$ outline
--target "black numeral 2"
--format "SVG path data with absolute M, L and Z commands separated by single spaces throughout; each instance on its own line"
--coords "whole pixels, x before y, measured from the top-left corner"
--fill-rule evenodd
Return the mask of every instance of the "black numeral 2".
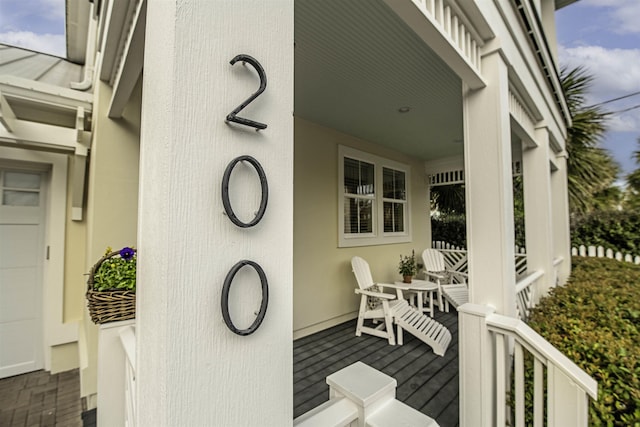
M 260 63 L 254 58 L 245 54 L 239 54 L 232 59 L 229 64 L 233 65 L 239 61 L 252 65 L 257 72 L 260 80 L 260 84 L 259 89 L 227 115 L 226 121 L 233 122 L 255 128 L 259 130 L 268 128 L 266 124 L 237 116 L 237 114 L 253 101 L 261 94 L 265 91 L 267 83 L 266 75 L 264 70 Z

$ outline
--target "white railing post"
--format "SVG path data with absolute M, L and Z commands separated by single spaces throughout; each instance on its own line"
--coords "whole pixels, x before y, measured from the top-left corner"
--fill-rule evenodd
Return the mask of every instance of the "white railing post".
M 495 353 L 491 336 L 486 324 L 486 317 L 494 313 L 495 309 L 482 305 L 466 303 L 458 308 L 459 324 L 459 375 L 460 389 L 459 414 L 461 427 L 495 427 Z
M 128 326 L 119 330 L 119 334 L 121 342 L 125 355 L 125 387 L 124 391 L 125 405 L 125 427 L 135 427 L 136 423 L 135 419 L 136 405 L 136 358 L 135 335 L 135 326 Z
M 119 333 L 121 329 L 135 325 L 135 320 L 128 320 L 124 321 L 113 322 L 100 325 L 98 336 L 98 362 L 97 407 L 97 426 L 125 426 L 125 393 L 126 384 L 125 376 L 127 361 L 126 353 L 121 343 Z
M 520 350 L 525 350 L 534 358 L 534 383 L 525 386 L 533 395 L 532 417 L 534 426 L 542 426 L 544 417 L 543 406 L 544 393 L 546 389 L 547 421 L 548 426 L 565 427 L 586 427 L 588 423 L 588 413 L 589 397 L 597 400 L 597 382 L 536 332 L 520 320 L 496 314 L 491 314 L 485 317 L 485 327 L 494 334 L 497 348 L 502 348 L 501 342 L 513 340 L 516 352 L 514 368 L 516 377 L 514 394 L 515 398 L 516 427 L 525 418 L 524 409 L 524 360 Z M 509 356 L 497 354 L 496 382 L 501 384 L 509 373 L 508 364 L 498 359 Z M 496 406 L 499 411 L 506 409 L 504 402 L 504 389 L 496 388 Z M 547 377 L 546 385 L 543 380 L 543 366 L 546 367 Z M 500 417 L 495 425 L 505 425 Z
M 588 426 L 588 418 L 589 396 L 572 381 L 569 377 L 553 364 L 547 365 L 547 388 L 548 392 L 547 413 L 548 426 Z

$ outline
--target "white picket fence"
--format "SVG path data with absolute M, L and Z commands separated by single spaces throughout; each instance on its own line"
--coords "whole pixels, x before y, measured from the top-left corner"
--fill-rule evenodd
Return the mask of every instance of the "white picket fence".
M 572 247 L 572 256 L 595 257 L 606 258 L 633 263 L 637 265 L 640 264 L 640 255 L 624 254 L 609 248 L 606 249 L 602 246 L 590 246 L 581 245 L 578 247 Z
M 595 257 L 614 259 L 621 261 L 629 262 L 638 265 L 640 264 L 640 255 L 626 254 L 611 248 L 604 248 L 603 246 L 581 245 L 578 247 L 572 247 L 571 252 L 572 256 Z M 516 258 L 516 270 L 519 276 L 526 271 L 526 253 L 525 248 L 515 246 Z M 456 246 L 443 241 L 432 241 L 432 248 L 441 250 L 462 251 L 466 253 L 466 249 L 461 247 Z

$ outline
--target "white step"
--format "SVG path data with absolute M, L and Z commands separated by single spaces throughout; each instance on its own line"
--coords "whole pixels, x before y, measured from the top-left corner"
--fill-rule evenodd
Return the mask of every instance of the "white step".
M 367 418 L 366 423 L 366 427 L 439 427 L 436 421 L 426 415 L 407 405 L 395 399 L 393 399 Z

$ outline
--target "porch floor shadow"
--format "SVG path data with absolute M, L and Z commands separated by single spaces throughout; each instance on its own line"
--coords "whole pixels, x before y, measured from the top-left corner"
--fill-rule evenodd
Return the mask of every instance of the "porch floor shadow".
M 457 427 L 459 423 L 458 336 L 458 323 L 457 312 L 444 313 L 436 310 L 435 319 L 446 326 L 452 334 L 452 340 L 443 358 L 435 355 L 429 346 L 405 331 L 403 335 L 405 344 L 391 346 L 386 339 L 364 334 L 360 337 L 355 337 L 356 319 L 341 324 L 326 330 L 295 340 L 293 344 L 294 418 L 321 404 L 329 399 L 329 388 L 325 381 L 327 376 L 353 363 L 360 361 L 396 379 L 397 383 L 396 398 L 406 404 L 435 419 L 441 427 Z

